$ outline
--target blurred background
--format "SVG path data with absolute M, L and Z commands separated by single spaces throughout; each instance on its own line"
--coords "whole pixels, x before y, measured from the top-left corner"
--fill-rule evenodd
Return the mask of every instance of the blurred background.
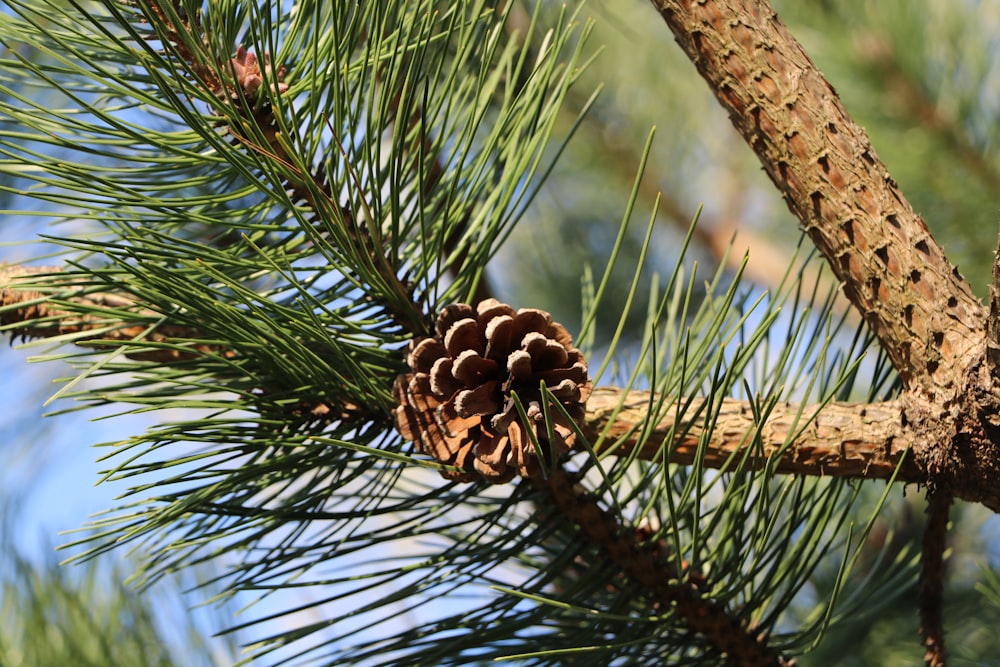
M 645 3 L 609 1 L 589 3 L 583 12 L 597 23 L 589 47 L 599 53 L 565 110 L 564 135 L 597 86 L 603 89 L 549 181 L 489 271 L 498 296 L 512 304 L 546 309 L 571 328 L 580 321 L 580 277 L 584 266 L 600 274 L 608 258 L 651 126 L 657 131 L 641 188 L 634 230 L 621 261 L 620 295 L 606 298 L 605 335 L 616 323 L 649 215 L 660 197 L 649 273 L 670 274 L 691 221 L 701 211 L 686 270 L 708 279 L 723 262 L 733 271 L 747 252 L 746 289 L 764 291 L 779 285 L 801 240 L 796 221 L 653 9 Z M 29 665 L 232 665 L 242 634 L 213 638 L 208 631 L 234 624 L 239 600 L 188 611 L 196 599 L 183 593 L 212 571 L 188 572 L 141 595 L 128 585 L 129 557 L 125 550 L 95 562 L 59 568 L 57 562 L 71 554 L 54 550 L 102 510 L 111 508 L 124 489 L 98 483 L 102 450 L 93 445 L 124 439 L 149 425 L 137 417 L 106 419 L 94 411 L 42 417 L 73 406 L 47 400 L 58 390 L 65 367 L 29 363 L 41 348 L 15 345 L 0 351 L 0 387 L 7 409 L 0 413 L 0 518 L 0 652 Z M 850 112 L 869 132 L 876 151 L 978 295 L 986 296 L 1000 219 L 1000 3 L 949 0 L 819 1 L 807 3 L 775 0 L 777 11 L 836 89 Z M 999 612 L 983 582 L 1000 562 L 998 519 L 978 508 L 960 507 L 954 512 L 948 594 L 949 646 L 954 664 L 1000 664 Z M 803 665 L 911 665 L 921 661 L 914 596 L 906 594 L 871 620 L 844 624 Z M 871 538 L 873 554 L 888 543 L 890 552 L 918 542 L 923 518 L 919 492 L 899 487 Z M 35 242 L 44 229 L 21 211 L 25 204 L 9 196 L 0 206 L 9 212 L 0 219 L 0 261 L 24 261 L 47 251 Z M 819 573 L 812 594 L 820 597 L 831 583 Z M 540 281 L 508 280 L 527 272 L 545 277 Z

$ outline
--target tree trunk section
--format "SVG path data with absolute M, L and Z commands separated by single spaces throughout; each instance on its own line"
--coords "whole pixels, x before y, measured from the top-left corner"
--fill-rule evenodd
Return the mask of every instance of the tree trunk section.
M 966 282 L 953 267 L 878 158 L 864 130 L 851 120 L 835 92 L 767 3 L 756 0 L 707 0 L 702 2 L 653 0 L 655 6 L 729 115 L 735 127 L 752 148 L 789 206 L 842 283 L 846 295 L 873 329 L 907 386 L 919 386 L 932 398 L 952 396 L 965 368 L 982 352 L 984 311 Z
M 986 312 L 879 160 L 864 130 L 851 119 L 834 91 L 765 0 L 650 0 L 761 162 L 793 213 L 843 285 L 844 292 L 872 329 L 908 388 L 900 400 L 915 460 L 929 486 L 950 489 L 956 496 L 1000 511 L 1000 403 L 986 363 Z

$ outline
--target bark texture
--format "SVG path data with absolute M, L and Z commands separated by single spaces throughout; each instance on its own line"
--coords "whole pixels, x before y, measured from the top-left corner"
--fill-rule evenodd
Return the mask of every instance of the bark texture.
M 904 381 L 937 397 L 953 394 L 956 380 L 952 367 L 941 362 L 974 358 L 984 315 L 981 305 L 901 192 L 872 147 L 865 131 L 851 119 L 835 92 L 768 4 L 757 0 L 679 1 L 653 0 L 655 6 L 731 118 L 733 124 L 755 152 L 788 205 L 843 284 L 844 292 L 875 331 Z
M 759 160 L 792 211 L 842 283 L 845 294 L 870 325 L 908 388 L 901 400 L 902 422 L 924 481 L 933 487 L 947 487 L 958 497 L 1000 510 L 1000 464 L 998 402 L 986 364 L 986 311 L 901 192 L 872 147 L 865 131 L 850 118 L 835 92 L 765 0 L 651 0 Z
M 704 429 L 703 399 L 695 399 L 688 404 L 680 420 L 676 418 L 676 402 L 664 409 L 666 416 L 646 430 L 651 400 L 649 392 L 632 391 L 623 397 L 623 390 L 603 386 L 594 390 L 587 404 L 585 431 L 591 441 L 606 431 L 606 447 L 620 456 L 634 455 L 645 460 L 667 460 L 672 463 L 691 464 L 700 451 L 706 466 L 721 469 L 730 468 L 747 456 L 750 467 L 760 467 L 770 460 L 776 473 L 872 479 L 890 479 L 899 467 L 896 481 L 923 482 L 923 475 L 911 457 L 905 457 L 911 437 L 905 424 L 902 406 L 897 400 L 872 404 L 832 403 L 821 406 L 780 403 L 771 410 L 763 423 L 757 423 L 748 402 L 724 398 L 719 406 L 712 406 L 714 424 L 707 436 Z

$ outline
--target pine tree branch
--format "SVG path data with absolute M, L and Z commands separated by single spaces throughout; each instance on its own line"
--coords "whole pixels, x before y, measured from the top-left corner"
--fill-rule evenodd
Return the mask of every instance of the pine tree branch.
M 533 479 L 535 486 L 547 494 L 563 516 L 570 518 L 590 541 L 595 544 L 635 583 L 642 587 L 642 592 L 654 599 L 654 610 L 663 613 L 670 609 L 690 629 L 707 639 L 715 651 L 724 656 L 726 664 L 743 667 L 773 667 L 795 665 L 794 661 L 780 656 L 768 647 L 767 638 L 752 627 L 747 627 L 738 614 L 734 614 L 700 591 L 696 576 L 679 577 L 673 566 L 653 549 L 641 543 L 638 531 L 624 529 L 615 516 L 600 506 L 595 497 L 570 479 L 565 470 L 557 468 L 545 479 Z
M 634 456 L 646 460 L 662 460 L 666 450 L 672 463 L 689 464 L 700 454 L 709 468 L 726 468 L 748 453 L 750 434 L 758 434 L 752 465 L 762 465 L 771 457 L 777 473 L 887 480 L 895 473 L 897 481 L 919 483 L 925 478 L 906 450 L 915 435 L 907 430 L 901 400 L 866 404 L 831 403 L 821 407 L 782 403 L 774 407 L 763 427 L 758 428 L 748 402 L 725 398 L 708 441 L 702 444 L 702 425 L 696 418 L 675 423 L 673 408 L 640 439 L 652 400 L 649 392 L 633 390 L 623 397 L 624 390 L 612 387 L 598 387 L 591 393 L 583 426 L 589 440 L 594 441 L 607 430 L 607 442 L 616 443 L 614 453 L 619 456 Z M 200 353 L 233 354 L 216 346 L 191 343 L 189 354 L 173 348 L 206 338 L 197 327 L 162 323 L 151 329 L 150 320 L 160 320 L 163 315 L 139 308 L 128 296 L 111 292 L 82 292 L 77 296 L 62 295 L 58 306 L 48 302 L 52 294 L 72 287 L 71 282 L 60 282 L 58 267 L 20 267 L 0 265 L 0 324 L 15 337 L 36 339 L 76 333 L 75 343 L 98 347 L 130 342 L 142 335 L 142 340 L 171 346 L 126 353 L 130 358 L 165 363 L 187 360 Z M 132 322 L 88 314 L 98 308 L 113 313 L 134 312 L 137 320 Z M 695 398 L 684 413 L 698 414 L 702 399 Z M 339 410 L 327 416 L 339 419 Z M 29 285 L 23 289 L 17 286 L 18 281 Z M 38 288 L 44 280 L 45 290 Z
M 163 313 L 142 307 L 131 296 L 110 291 L 100 291 L 74 283 L 76 276 L 63 276 L 59 267 L 34 267 L 10 266 L 0 263 L 0 332 L 9 332 L 12 339 L 44 339 L 61 337 L 83 347 L 107 350 L 126 345 L 125 358 L 164 365 L 191 360 L 206 354 L 234 358 L 237 352 L 222 345 L 205 343 L 206 333 L 198 327 L 165 322 Z M 334 421 L 360 415 L 371 418 L 378 408 L 364 408 L 351 401 L 341 401 L 335 405 L 325 400 L 305 398 L 297 405 L 289 406 L 289 413 L 319 421 Z
M 591 442 L 606 431 L 608 443 L 618 443 L 613 453 L 630 457 L 638 447 L 637 458 L 654 461 L 666 458 L 672 463 L 687 465 L 702 457 L 706 467 L 724 469 L 736 465 L 749 455 L 751 467 L 759 467 L 770 461 L 776 473 L 868 479 L 895 479 L 902 482 L 922 482 L 924 476 L 911 458 L 905 455 L 912 437 L 905 427 L 902 402 L 898 400 L 871 404 L 831 403 L 821 406 L 780 403 L 773 408 L 762 427 L 756 423 L 749 402 L 724 398 L 706 442 L 702 417 L 675 419 L 676 403 L 663 411 L 667 416 L 654 425 L 647 425 L 650 406 L 654 398 L 649 392 L 633 390 L 623 399 L 621 389 L 600 386 L 594 390 L 588 402 L 584 428 Z M 704 399 L 694 398 L 685 409 L 685 415 L 700 415 Z
M 415 335 L 424 328 L 426 315 L 417 304 L 406 303 L 410 292 L 397 276 L 393 258 L 385 256 L 378 224 L 371 220 L 359 223 L 346 208 L 334 203 L 333 189 L 322 171 L 303 168 L 278 131 L 280 123 L 272 114 L 271 103 L 281 96 L 280 72 L 262 75 L 255 60 L 241 46 L 233 60 L 214 61 L 211 50 L 200 51 L 203 37 L 195 19 L 182 26 L 178 19 L 187 21 L 179 3 L 150 1 L 142 5 L 162 10 L 149 18 L 172 28 L 161 38 L 171 43 L 199 82 L 218 99 L 242 105 L 250 132 L 240 123 L 231 123 L 230 132 L 240 144 L 288 168 L 283 184 L 295 200 L 303 200 L 319 214 L 346 224 L 349 244 L 362 261 L 371 260 L 376 279 L 383 279 L 397 291 L 404 309 L 394 313 L 398 323 Z M 644 587 L 655 601 L 652 609 L 677 616 L 693 631 L 702 636 L 732 664 L 763 665 L 793 664 L 771 651 L 766 634 L 743 620 L 743 614 L 729 610 L 699 589 L 698 581 L 672 571 L 654 549 L 642 546 L 640 535 L 620 524 L 616 516 L 602 509 L 593 496 L 577 487 L 559 470 L 540 486 L 548 491 L 563 515 L 575 521 L 589 542 L 603 549 L 632 581 Z M 91 283 L 76 297 L 62 290 L 55 299 L 42 291 L 29 292 L 8 286 L 16 280 L 15 276 L 0 276 L 0 311 L 11 315 L 0 322 L 26 336 L 46 336 L 68 332 L 58 325 L 75 327 L 67 331 L 84 339 L 93 332 L 95 345 L 107 340 L 107 331 L 123 331 L 119 340 L 127 342 L 139 336 L 163 335 L 162 342 L 169 344 L 176 338 L 189 338 L 197 347 L 199 338 L 214 340 L 191 326 L 174 330 L 162 321 L 164 314 L 143 308 L 140 302 L 113 294 L 96 294 Z M 746 428 L 741 452 L 756 455 L 760 440 L 774 443 L 773 453 L 783 457 L 787 453 L 777 443 L 792 444 L 796 420 L 788 419 L 768 435 L 756 436 L 757 422 L 738 422 Z M 133 313 L 143 321 L 129 338 L 132 325 L 127 316 Z M 713 465 L 728 466 L 729 456 L 715 456 Z M 828 460 L 822 460 L 815 474 L 827 474 Z M 96 324 L 89 318 L 94 312 L 108 315 Z M 714 430 L 727 431 L 724 422 L 716 422 Z M 740 407 L 736 420 L 751 412 Z M 103 305 L 114 303 L 114 311 L 102 311 Z M 654 449 L 645 455 L 656 458 L 660 450 Z M 703 450 L 712 448 L 711 442 L 697 445 Z M 213 353 L 229 354 L 213 345 Z M 753 443 L 754 452 L 746 451 L 747 443 Z M 689 433 L 695 428 L 686 426 L 680 432 Z
M 928 396 L 951 400 L 959 389 L 963 374 L 981 354 L 983 309 L 968 285 L 949 262 L 922 220 L 909 204 L 872 148 L 866 133 L 850 117 L 832 87 L 819 72 L 767 2 L 760 0 L 651 0 L 679 43 L 729 114 L 734 125 L 755 152 L 790 207 L 844 286 L 845 293 L 875 332 L 906 385 L 920 387 Z
M 242 117 L 239 122 L 228 122 L 227 129 L 235 143 L 284 166 L 292 176 L 285 178 L 284 186 L 293 201 L 304 201 L 313 212 L 314 220 L 328 218 L 331 226 L 340 228 L 356 256 L 363 257 L 385 286 L 393 292 L 392 298 L 380 299 L 380 304 L 399 326 L 413 335 L 423 335 L 429 332 L 429 324 L 421 318 L 423 310 L 414 300 L 410 288 L 397 274 L 397 268 L 386 254 L 381 231 L 374 221 L 360 222 L 349 206 L 338 203 L 330 183 L 321 169 L 304 167 L 303 160 L 292 154 L 275 113 L 275 98 L 286 92 L 289 86 L 281 81 L 285 69 L 271 66 L 268 55 L 261 60 L 241 45 L 235 49 L 235 56 L 229 62 L 216 62 L 198 15 L 189 15 L 177 0 L 149 0 L 141 6 L 146 18 L 159 32 L 158 37 L 172 46 L 174 55 L 185 63 L 198 83 L 222 103 L 222 111 L 231 103 Z
M 982 306 L 903 195 L 875 153 L 864 130 L 852 121 L 832 88 L 765 0 L 651 0 L 765 169 L 797 218 L 844 285 L 845 293 L 871 327 L 907 387 L 901 425 L 913 428 L 916 459 L 930 485 L 929 523 L 924 541 L 920 593 L 921 627 L 927 665 L 945 665 L 942 616 L 943 556 L 949 507 L 954 493 L 1000 511 L 1000 494 L 995 480 L 1000 469 L 1000 428 L 995 417 L 998 401 L 993 383 L 977 373 L 985 358 L 991 378 L 996 376 L 998 331 L 992 322 L 987 330 Z M 998 311 L 997 280 L 991 291 L 991 313 Z
M 956 496 L 1000 511 L 1000 419 L 1000 395 L 980 377 L 986 351 L 986 315 L 983 306 L 931 236 L 927 226 L 908 203 L 873 150 L 864 130 L 852 121 L 834 91 L 765 0 L 652 1 L 655 6 L 784 197 L 788 205 L 842 283 L 844 292 L 869 324 L 909 390 L 903 401 L 905 423 L 912 432 L 914 459 L 929 484 L 950 488 Z

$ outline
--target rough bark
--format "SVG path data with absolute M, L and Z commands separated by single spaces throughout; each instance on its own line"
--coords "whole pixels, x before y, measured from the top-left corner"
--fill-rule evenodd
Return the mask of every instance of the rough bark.
M 676 419 L 676 402 L 664 408 L 665 417 L 644 431 L 652 398 L 647 391 L 632 391 L 623 397 L 623 390 L 608 387 L 594 389 L 587 405 L 585 432 L 592 442 L 606 430 L 606 446 L 620 456 L 634 455 L 644 460 L 667 460 L 672 463 L 691 464 L 700 453 L 706 467 L 722 469 L 731 467 L 747 456 L 750 467 L 760 467 L 770 460 L 776 473 L 872 479 L 891 479 L 899 467 L 896 481 L 921 482 L 924 476 L 911 457 L 905 456 L 911 436 L 904 424 L 902 407 L 897 400 L 871 404 L 831 403 L 823 406 L 782 403 L 775 405 L 762 424 L 756 423 L 750 405 L 744 401 L 726 398 L 713 411 L 714 425 L 706 435 L 704 426 L 703 399 L 694 399 L 686 407 L 681 419 Z
M 843 284 L 844 292 L 874 330 L 906 383 L 924 388 L 932 396 L 951 396 L 962 370 L 942 361 L 965 360 L 978 353 L 984 311 L 966 282 L 953 267 L 878 158 L 864 130 L 851 119 L 835 92 L 767 3 L 756 0 L 678 1 L 652 0 L 679 43 L 706 80 L 738 130 L 757 155 L 794 214 Z
M 950 488 L 957 496 L 1000 511 L 1000 464 L 998 404 L 984 361 L 986 352 L 985 310 L 894 182 L 873 149 L 864 130 L 850 118 L 835 92 L 765 0 L 650 0 L 760 161 L 802 226 L 842 283 L 845 294 L 872 328 L 908 388 L 900 403 L 917 465 L 929 485 Z

